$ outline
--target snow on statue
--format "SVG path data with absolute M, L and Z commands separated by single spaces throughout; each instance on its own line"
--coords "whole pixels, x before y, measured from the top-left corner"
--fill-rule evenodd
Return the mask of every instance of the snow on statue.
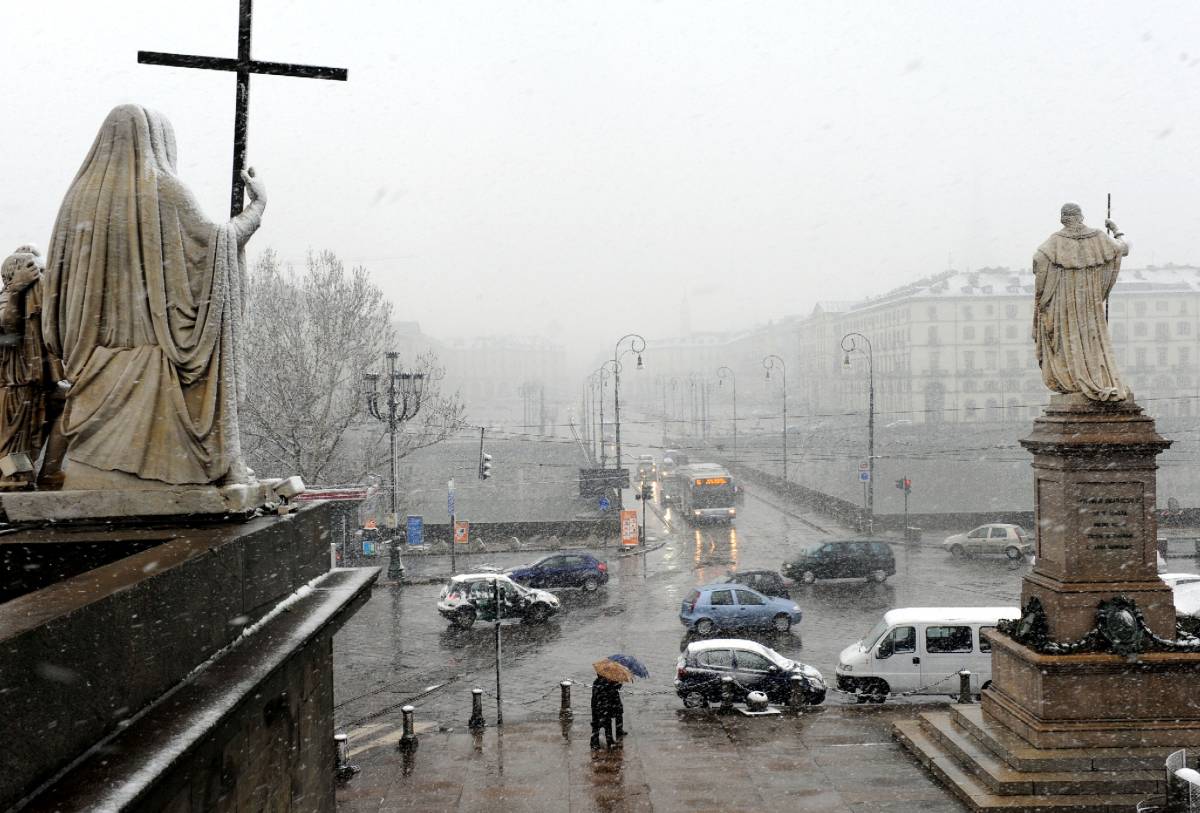
M 1111 220 L 1105 221 L 1114 237 L 1084 225 L 1081 208 L 1072 202 L 1062 205 L 1060 220 L 1064 228 L 1049 237 L 1038 249 L 1032 261 L 1036 285 L 1033 332 L 1038 360 L 1046 386 L 1056 393 L 1080 393 L 1093 401 L 1123 401 L 1130 395 L 1120 379 L 1107 327 L 1106 303 L 1119 274 L 1121 259 L 1129 253 L 1130 243 Z
M 52 236 L 44 278 L 43 333 L 49 353 L 62 360 L 70 385 L 64 431 L 67 441 L 66 489 L 153 487 L 157 484 L 220 484 L 244 482 L 249 474 L 241 458 L 237 417 L 238 390 L 237 355 L 245 269 L 244 244 L 260 225 L 266 197 L 260 180 L 243 172 L 251 204 L 225 224 L 209 221 L 176 173 L 176 144 L 171 124 L 161 113 L 134 105 L 121 105 L 108 115 L 62 203 Z

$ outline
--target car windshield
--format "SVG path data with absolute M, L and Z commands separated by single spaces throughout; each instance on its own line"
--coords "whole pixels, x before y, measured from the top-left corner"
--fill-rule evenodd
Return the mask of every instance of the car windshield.
M 885 619 L 881 619 L 864 637 L 861 642 L 864 651 L 872 649 L 878 641 L 887 631 L 889 627 Z

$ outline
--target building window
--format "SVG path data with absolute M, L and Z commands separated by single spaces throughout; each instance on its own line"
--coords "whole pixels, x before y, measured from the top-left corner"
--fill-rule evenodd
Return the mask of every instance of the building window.
M 977 408 L 976 403 L 973 399 L 969 399 L 965 402 L 964 409 L 964 416 L 965 420 L 970 421 L 976 420 L 977 414 Z
M 1143 300 L 1138 302 L 1136 302 L 1134 307 L 1135 315 L 1140 317 L 1145 315 L 1147 310 L 1146 304 Z
M 991 422 L 999 422 L 1001 419 L 1001 412 L 997 399 L 989 398 L 986 403 L 986 419 Z
M 975 355 L 974 351 L 964 351 L 963 358 L 963 362 L 965 370 L 975 370 Z
M 972 306 L 968 305 L 964 305 L 962 308 L 962 317 L 969 320 L 973 319 L 973 315 Z
M 963 328 L 963 336 L 964 340 L 973 340 L 975 337 L 975 328 L 972 326 L 967 326 Z
M 1005 335 L 1006 339 L 1017 339 L 1017 326 L 1013 325 L 1007 325 L 1005 329 Z
M 994 313 L 994 306 L 988 303 L 985 307 L 985 314 L 988 316 L 992 316 Z
M 940 354 L 937 352 L 929 352 L 929 372 L 932 374 L 940 373 Z
M 1143 322 L 1134 322 L 1134 337 L 1146 337 L 1148 333 L 1147 323 Z
M 1011 370 L 1017 369 L 1020 366 L 1019 361 L 1019 355 L 1017 351 L 1009 350 L 1006 355 L 1007 359 L 1007 368 Z
M 937 310 L 936 306 L 929 306 L 927 311 L 928 319 L 931 321 L 937 321 Z
M 1186 366 L 1190 364 L 1190 347 L 1179 347 L 1177 353 L 1179 366 Z
M 929 345 L 937 345 L 939 342 L 939 330 L 937 326 L 930 326 L 928 329 L 928 333 L 927 340 Z
M 1155 336 L 1156 340 L 1163 341 L 1169 340 L 1169 325 L 1165 322 L 1160 322 L 1155 324 Z
M 1160 300 L 1155 303 L 1157 312 L 1164 313 L 1168 311 L 1169 305 L 1168 301 L 1164 300 Z
M 1191 326 L 1189 322 L 1183 321 L 1177 323 L 1177 330 L 1176 332 L 1178 336 L 1187 336 L 1191 334 L 1190 328 Z
M 996 369 L 997 363 L 997 351 L 985 351 L 985 369 L 992 371 Z
M 973 393 L 975 390 L 975 382 L 970 380 L 962 382 L 962 389 L 964 393 Z
M 1160 367 L 1164 367 L 1168 366 L 1168 347 L 1157 347 L 1157 365 Z
M 1140 347 L 1135 349 L 1135 368 L 1139 369 L 1147 367 L 1147 349 Z
M 1114 340 L 1121 341 L 1125 341 L 1127 332 L 1125 324 L 1123 322 L 1119 322 L 1112 325 L 1112 333 Z
M 1018 311 L 1016 304 L 1007 304 L 1005 307 L 1005 313 L 1006 317 L 1010 319 L 1016 319 Z
M 995 331 L 993 326 L 985 326 L 984 331 L 984 337 L 985 341 L 990 342 L 995 341 Z

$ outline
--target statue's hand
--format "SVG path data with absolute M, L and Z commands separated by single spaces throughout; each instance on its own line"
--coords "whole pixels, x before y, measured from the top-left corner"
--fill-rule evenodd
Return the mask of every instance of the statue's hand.
M 1113 234 L 1119 234 L 1122 232 L 1114 221 L 1110 219 L 1105 219 L 1105 225 L 1109 232 Z
M 245 184 L 245 188 L 251 202 L 260 201 L 265 205 L 267 196 L 263 183 L 260 178 L 256 177 L 254 168 L 251 167 L 241 171 L 241 177 Z
M 22 291 L 30 287 L 38 281 L 40 277 L 40 268 L 33 264 L 26 264 L 17 270 L 13 275 L 7 286 L 14 291 Z

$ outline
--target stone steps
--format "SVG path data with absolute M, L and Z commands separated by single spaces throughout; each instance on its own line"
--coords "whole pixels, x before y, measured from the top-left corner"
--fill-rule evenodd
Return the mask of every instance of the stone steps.
M 895 736 L 914 756 L 973 811 L 1011 811 L 1015 813 L 1049 813 L 1053 811 L 1096 811 L 1100 813 L 1127 813 L 1153 792 L 1127 792 L 1131 789 L 1123 783 L 1113 784 L 1111 774 L 1105 773 L 1100 779 L 1101 785 L 1093 787 L 1082 773 L 1058 772 L 1034 772 L 1029 779 L 1017 779 L 1021 774 L 1006 767 L 979 744 L 971 745 L 971 737 L 953 729 L 948 711 L 923 714 L 920 719 L 897 722 L 894 727 Z M 1039 780 L 1045 788 L 1069 789 L 1074 792 L 1056 796 L 1054 790 L 1036 791 Z M 993 773 L 974 760 L 980 756 Z M 996 792 L 999 787 L 1011 792 L 1005 793 Z M 957 741 L 958 749 L 947 743 Z

